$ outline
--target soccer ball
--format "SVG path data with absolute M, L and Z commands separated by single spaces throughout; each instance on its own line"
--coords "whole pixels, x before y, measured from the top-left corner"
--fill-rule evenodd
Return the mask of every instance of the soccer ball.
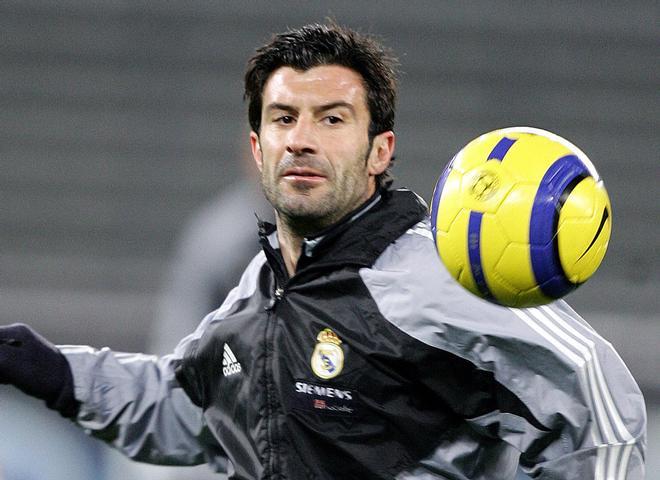
M 592 163 L 579 148 L 557 135 L 540 129 L 525 127 L 513 127 L 489 132 L 468 143 L 449 163 L 436 184 L 430 208 L 433 234 L 440 257 L 452 276 L 472 293 L 498 304 L 515 307 L 528 307 L 548 303 L 569 293 L 593 275 L 604 257 L 610 237 L 612 216 L 608 194 Z

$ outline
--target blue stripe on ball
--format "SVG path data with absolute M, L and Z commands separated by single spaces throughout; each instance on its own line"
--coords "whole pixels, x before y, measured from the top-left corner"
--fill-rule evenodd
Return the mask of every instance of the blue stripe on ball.
M 483 213 L 472 211 L 470 214 L 468 226 L 468 253 L 471 272 L 476 285 L 479 291 L 484 298 L 495 301 L 486 281 L 483 270 L 480 251 L 481 229 L 481 224 Z
M 434 238 L 436 238 L 437 230 L 436 228 L 439 204 L 443 189 L 452 166 L 455 156 L 451 160 L 447 165 L 444 170 L 437 182 L 434 190 L 433 195 L 431 206 L 431 223 L 432 231 Z
M 515 143 L 517 139 L 511 139 L 504 136 L 495 146 L 489 155 L 487 160 L 495 159 L 501 161 L 502 161 L 513 144 Z
M 532 268 L 536 281 L 544 295 L 550 298 L 560 298 L 574 289 L 578 286 L 569 281 L 561 265 L 556 234 L 560 211 L 570 192 L 580 181 L 590 175 L 585 165 L 574 155 L 567 155 L 556 160 L 550 167 L 541 181 L 536 194 L 531 214 L 529 235 L 530 253 Z

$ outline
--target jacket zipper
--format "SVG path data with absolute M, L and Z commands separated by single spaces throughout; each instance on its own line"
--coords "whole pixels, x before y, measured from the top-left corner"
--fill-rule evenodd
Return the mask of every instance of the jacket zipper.
M 266 321 L 264 349 L 265 355 L 264 369 L 266 394 L 266 433 L 267 445 L 264 463 L 266 478 L 273 480 L 286 478 L 279 470 L 278 455 L 277 408 L 278 405 L 272 366 L 275 353 L 274 345 L 275 341 L 276 319 L 275 308 L 284 295 L 284 286 L 290 281 L 283 259 L 272 246 L 264 234 L 260 242 L 274 275 L 274 288 L 270 303 L 266 308 L 268 313 Z
M 267 319 L 265 345 L 265 372 L 266 380 L 265 384 L 266 390 L 266 430 L 267 446 L 265 463 L 266 469 L 266 478 L 270 478 L 275 479 L 276 465 L 276 457 L 274 435 L 274 400 L 272 366 L 272 359 L 273 355 L 272 340 L 274 329 L 273 310 L 274 304 L 270 307 Z
M 274 311 L 277 304 L 283 296 L 283 288 L 276 286 L 269 307 L 267 307 L 268 312 L 265 335 L 265 351 L 266 403 L 266 429 L 267 447 L 265 463 L 266 469 L 266 478 L 275 480 L 284 477 L 278 472 L 277 423 L 277 403 L 275 390 L 275 382 L 272 366 L 275 354 L 274 350 L 274 342 L 276 323 L 276 316 Z

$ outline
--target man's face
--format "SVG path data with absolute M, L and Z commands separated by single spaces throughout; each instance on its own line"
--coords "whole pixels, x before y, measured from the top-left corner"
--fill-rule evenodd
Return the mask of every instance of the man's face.
M 394 136 L 392 132 L 385 132 L 375 137 L 370 148 L 368 134 L 370 118 L 362 77 L 353 70 L 337 65 L 325 65 L 302 71 L 283 66 L 272 73 L 265 86 L 263 96 L 260 134 L 250 133 L 253 155 L 261 172 L 264 192 L 278 214 L 278 218 L 303 234 L 311 233 L 334 223 L 368 199 L 375 191 L 375 176 L 387 169 L 394 147 Z

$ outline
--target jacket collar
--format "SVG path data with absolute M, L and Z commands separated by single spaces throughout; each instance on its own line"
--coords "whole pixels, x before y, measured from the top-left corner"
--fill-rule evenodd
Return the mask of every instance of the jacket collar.
M 302 252 L 298 263 L 296 275 L 311 266 L 324 266 L 352 264 L 362 266 L 371 266 L 389 244 L 426 216 L 427 208 L 419 196 L 407 189 L 391 190 L 381 189 L 362 205 L 335 224 L 314 235 L 304 239 Z M 262 245 L 278 250 L 276 228 L 273 224 L 259 221 L 259 231 Z

